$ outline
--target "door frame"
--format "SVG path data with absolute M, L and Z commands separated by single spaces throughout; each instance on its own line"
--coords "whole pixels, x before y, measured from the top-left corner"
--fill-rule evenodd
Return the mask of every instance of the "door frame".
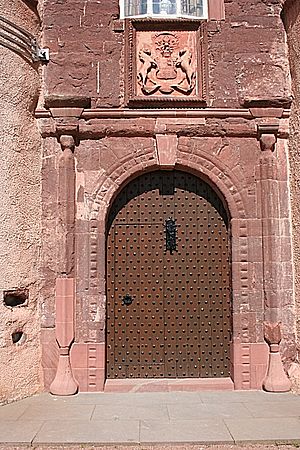
M 188 158 L 185 152 L 177 148 L 177 162 L 167 168 L 176 169 L 190 173 L 202 179 L 212 187 L 221 199 L 228 213 L 228 217 L 230 221 L 232 285 L 232 297 L 233 315 L 232 322 L 233 336 L 230 355 L 231 372 L 230 389 L 261 389 L 268 362 L 268 348 L 264 340 L 262 331 L 263 323 L 258 324 L 252 311 L 242 311 L 245 292 L 242 285 L 249 277 L 249 269 L 247 257 L 253 241 L 253 235 L 261 237 L 258 231 L 261 223 L 259 218 L 252 220 L 251 226 L 255 225 L 255 233 L 249 227 L 247 219 L 251 213 L 247 211 L 248 199 L 244 189 L 244 178 L 241 173 L 240 179 L 218 158 L 210 159 L 206 153 L 200 149 L 192 158 Z M 128 156 L 120 160 L 118 166 L 113 169 L 109 176 L 101 176 L 93 196 L 93 202 L 89 218 L 88 238 L 85 251 L 87 258 L 80 263 L 79 269 L 85 271 L 88 295 L 84 299 L 89 311 L 89 320 L 82 324 L 81 335 L 86 335 L 88 344 L 75 343 L 72 348 L 71 355 L 75 374 L 81 372 L 76 367 L 83 351 L 92 351 L 97 353 L 97 367 L 90 366 L 88 361 L 87 373 L 95 371 L 96 384 L 91 383 L 92 387 L 87 383 L 87 390 L 117 390 L 128 389 L 123 386 L 110 386 L 106 379 L 106 346 L 105 337 L 106 315 L 106 229 L 109 210 L 115 198 L 127 183 L 146 171 L 165 169 L 166 165 L 160 165 L 157 160 L 151 159 L 128 166 L 132 156 Z M 216 386 L 212 382 L 210 387 L 194 386 L 195 389 L 228 389 L 228 385 Z M 78 296 L 77 301 L 79 318 L 88 313 L 82 310 L 83 300 Z M 263 303 L 255 310 L 258 314 L 263 315 Z M 158 390 L 173 389 L 162 385 Z M 261 247 L 257 247 L 256 251 L 261 253 Z M 263 296 L 262 284 L 259 293 Z M 246 295 L 251 295 L 248 288 Z

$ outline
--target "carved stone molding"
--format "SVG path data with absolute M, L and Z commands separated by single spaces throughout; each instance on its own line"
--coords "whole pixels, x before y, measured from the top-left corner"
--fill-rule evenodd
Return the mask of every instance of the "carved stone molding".
M 49 116 L 53 119 L 53 124 L 55 128 L 55 134 L 60 140 L 62 136 L 73 136 L 77 144 L 78 142 L 79 120 L 85 108 L 89 108 L 91 105 L 91 101 L 90 97 L 54 95 L 46 96 L 45 101 L 45 107 L 48 111 Z
M 75 147 L 75 141 L 73 136 L 71 135 L 61 135 L 59 140 L 61 145 L 62 150 L 65 151 L 65 150 L 73 152 Z M 58 131 L 62 131 L 59 128 L 58 126 Z
M 276 225 L 280 220 L 280 214 L 278 176 L 279 171 L 278 162 L 275 153 L 279 126 L 278 122 L 273 118 L 266 120 L 258 125 L 258 136 L 262 152 L 260 159 L 260 182 L 261 204 L 263 271 L 264 307 L 265 324 L 264 322 L 264 337 L 269 346 L 269 361 L 267 374 L 263 383 L 264 389 L 270 392 L 285 392 L 290 390 L 291 384 L 284 370 L 279 349 L 279 345 L 281 341 L 281 329 L 280 325 L 281 303 L 282 292 L 279 277 L 281 262 L 281 240 L 277 230 Z
M 50 392 L 55 395 L 72 395 L 76 393 L 78 389 L 78 384 L 74 379 L 70 362 L 70 351 L 74 338 L 74 316 L 75 294 L 75 280 L 72 278 L 57 278 L 56 285 L 55 299 L 56 311 L 55 331 L 56 339 L 59 349 L 59 356 L 56 375 L 50 387 Z
M 279 128 L 279 124 L 277 123 L 263 123 L 258 125 L 258 131 L 261 149 L 264 152 L 268 151 L 270 152 L 274 152 Z
M 266 115 L 262 115 L 257 111 L 265 111 L 267 110 L 240 108 L 214 108 L 192 109 L 169 109 L 167 108 L 159 110 L 147 109 L 132 110 L 134 109 L 100 108 L 90 109 L 84 108 L 80 118 L 87 120 L 92 119 L 114 119 L 138 117 L 174 117 L 179 118 L 183 117 L 192 119 L 197 118 L 216 118 L 218 119 L 235 117 L 252 120 L 250 119 L 266 117 Z M 267 113 L 267 117 L 271 117 L 273 113 L 277 119 L 288 119 L 290 116 L 290 109 L 276 109 L 276 112 Z M 35 112 L 35 118 L 40 119 L 52 118 L 51 112 L 45 109 L 37 109 Z
M 146 20 L 142 21 L 136 20 L 126 22 L 126 53 L 127 65 L 126 82 L 127 104 L 136 106 L 156 105 L 166 107 L 167 105 L 176 106 L 191 104 L 206 104 L 206 84 L 207 78 L 206 73 L 207 69 L 206 58 L 207 49 L 206 42 L 206 27 L 203 23 L 184 21 L 162 21 Z
M 277 141 L 277 139 L 275 135 L 274 134 L 268 135 L 270 134 L 263 134 L 262 136 L 261 134 L 260 140 L 261 150 L 264 151 L 269 151 L 273 152 L 275 149 L 275 145 Z
M 67 135 L 62 135 L 59 139 L 62 150 L 58 164 L 58 232 L 61 242 L 59 248 L 58 263 L 59 261 L 59 273 L 66 276 L 73 276 L 74 268 L 74 259 L 75 237 L 74 231 L 75 227 L 75 160 L 73 152 L 75 147 L 75 141 L 73 136 Z
M 286 374 L 284 370 L 281 358 L 279 345 L 281 341 L 281 326 L 279 322 L 273 323 L 264 323 L 264 329 L 265 339 L 270 346 L 269 361 L 267 375 L 264 381 L 263 385 L 265 390 L 271 392 L 285 392 L 289 391 L 291 387 L 291 383 Z
M 56 281 L 55 304 L 55 330 L 56 338 L 59 349 L 59 357 L 56 375 L 50 387 L 51 394 L 59 395 L 71 395 L 77 392 L 78 386 L 73 376 L 70 361 L 70 351 L 75 335 L 74 319 L 75 311 L 75 290 L 74 267 L 75 244 L 75 160 L 73 152 L 75 148 L 75 138 L 71 135 L 59 135 L 59 140 L 62 151 L 58 163 L 57 209 L 58 220 L 57 233 L 59 237 L 58 256 L 58 269 L 59 275 Z M 58 127 L 57 132 L 66 130 Z

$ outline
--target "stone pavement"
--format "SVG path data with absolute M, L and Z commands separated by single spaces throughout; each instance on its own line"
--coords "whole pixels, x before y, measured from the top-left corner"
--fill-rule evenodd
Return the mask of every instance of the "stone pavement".
M 183 444 L 177 448 L 191 448 L 185 444 L 198 444 L 197 450 L 208 444 L 228 444 L 226 449 L 235 444 L 234 449 L 248 443 L 284 443 L 300 447 L 300 397 L 292 394 L 273 394 L 262 392 L 226 391 L 228 392 L 173 392 L 151 393 L 111 393 L 81 394 L 71 397 L 55 397 L 48 394 L 39 395 L 8 405 L 0 407 L 0 444 L 7 448 L 13 445 L 45 446 L 70 444 L 85 445 L 111 445 L 116 444 L 118 449 L 123 445 L 130 445 L 133 450 L 138 444 L 140 449 L 147 448 L 152 444 L 161 449 L 167 443 L 169 448 L 176 449 L 177 445 Z

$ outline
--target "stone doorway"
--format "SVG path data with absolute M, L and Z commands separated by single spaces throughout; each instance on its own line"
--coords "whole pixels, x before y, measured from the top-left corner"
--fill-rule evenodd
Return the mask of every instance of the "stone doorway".
M 204 181 L 191 174 L 179 171 L 165 171 L 161 170 L 145 174 L 131 181 L 117 197 L 111 209 L 108 221 L 107 250 L 107 378 L 213 378 L 228 377 L 230 373 L 229 350 L 232 332 L 229 219 L 223 204 L 216 192 Z

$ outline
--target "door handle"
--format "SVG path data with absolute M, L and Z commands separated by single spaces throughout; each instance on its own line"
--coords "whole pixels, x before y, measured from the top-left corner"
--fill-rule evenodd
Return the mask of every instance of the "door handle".
M 166 244 L 166 248 L 167 252 L 169 250 L 171 254 L 175 251 L 177 250 L 177 227 L 176 223 L 174 219 L 168 218 L 165 222 L 165 232 Z
M 133 302 L 133 298 L 129 295 L 125 295 L 122 300 L 122 305 L 124 306 L 128 306 L 132 304 Z

